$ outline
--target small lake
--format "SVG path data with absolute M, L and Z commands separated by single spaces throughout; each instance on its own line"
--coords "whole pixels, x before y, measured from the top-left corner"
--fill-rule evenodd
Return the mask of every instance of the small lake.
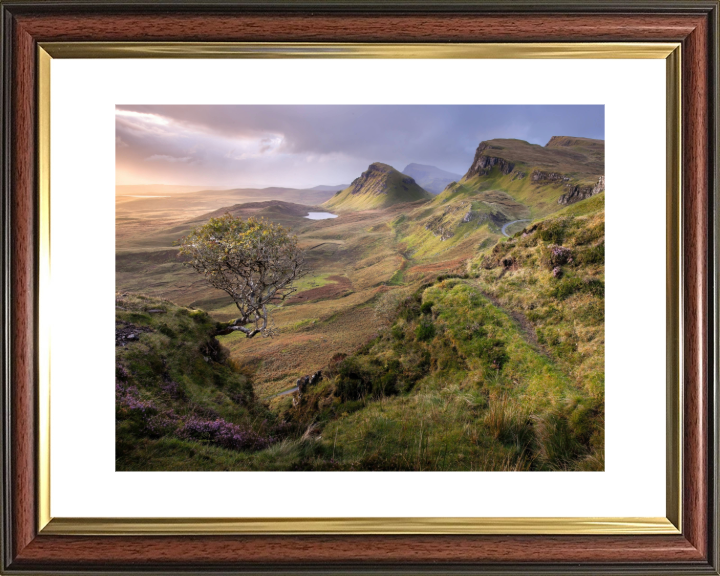
M 325 219 L 336 218 L 338 215 L 327 212 L 309 212 L 306 218 L 314 220 L 321 220 Z

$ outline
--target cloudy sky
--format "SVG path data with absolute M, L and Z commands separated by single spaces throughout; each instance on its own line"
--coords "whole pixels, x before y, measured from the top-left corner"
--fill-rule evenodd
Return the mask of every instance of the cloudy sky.
M 543 145 L 554 135 L 575 136 L 604 139 L 604 106 L 531 106 L 423 106 L 341 105 L 337 106 L 233 105 L 118 105 L 116 109 L 116 184 L 164 184 L 197 186 L 248 187 L 283 186 L 301 188 L 319 185 L 348 184 L 373 162 L 384 162 L 400 170 L 410 163 L 429 164 L 461 175 L 467 171 L 479 141 L 495 138 L 516 138 Z

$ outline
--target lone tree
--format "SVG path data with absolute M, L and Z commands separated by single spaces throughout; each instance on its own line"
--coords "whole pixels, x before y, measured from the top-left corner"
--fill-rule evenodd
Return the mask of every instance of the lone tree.
M 205 276 L 209 284 L 215 288 L 224 291 L 232 298 L 241 316 L 217 334 L 225 334 L 235 331 L 242 331 L 249 339 L 258 334 L 266 337 L 275 335 L 276 331 L 272 326 L 269 307 L 283 301 L 296 290 L 293 285 L 294 280 L 303 275 L 303 252 L 297 247 L 297 239 L 281 226 L 261 219 L 250 218 L 245 220 L 226 214 L 219 218 L 212 218 L 204 225 L 194 229 L 190 234 L 180 240 L 180 254 L 189 258 L 186 264 Z

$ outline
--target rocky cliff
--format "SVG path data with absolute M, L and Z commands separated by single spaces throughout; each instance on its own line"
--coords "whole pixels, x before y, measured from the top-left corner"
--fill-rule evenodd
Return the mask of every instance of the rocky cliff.
M 568 193 L 562 195 L 558 200 L 558 204 L 567 205 L 580 201 L 595 195 L 605 190 L 605 185 L 604 176 L 600 176 L 597 182 L 593 186 L 587 185 L 565 185 L 571 189 Z
M 499 156 L 493 154 L 493 150 L 503 150 L 501 148 L 494 146 L 488 142 L 481 142 L 476 151 L 471 167 L 462 179 L 467 180 L 475 176 L 480 176 L 487 175 L 496 165 L 502 173 L 507 175 L 513 171 L 515 164 Z

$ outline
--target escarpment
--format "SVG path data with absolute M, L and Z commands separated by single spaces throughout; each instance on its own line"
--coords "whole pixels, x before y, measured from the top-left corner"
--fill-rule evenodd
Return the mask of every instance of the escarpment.
M 567 193 L 562 195 L 558 200 L 558 204 L 565 205 L 573 204 L 577 202 L 591 197 L 605 190 L 605 185 L 604 176 L 600 176 L 596 184 L 592 186 L 586 185 L 575 185 L 570 187 L 570 191 Z

